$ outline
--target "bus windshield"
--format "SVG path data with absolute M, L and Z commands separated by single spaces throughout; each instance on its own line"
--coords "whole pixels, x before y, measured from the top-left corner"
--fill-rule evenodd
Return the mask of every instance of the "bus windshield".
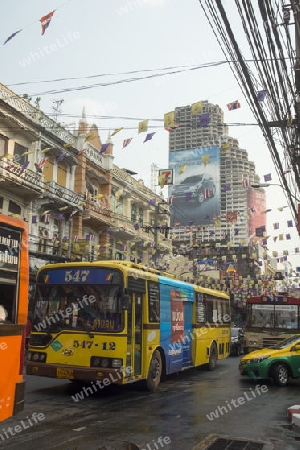
M 120 286 L 116 285 L 85 285 L 81 286 L 71 285 L 40 285 L 38 284 L 36 288 L 33 318 L 33 331 L 59 331 L 63 329 L 91 330 L 100 331 L 121 331 L 124 326 L 123 313 L 121 305 L 121 296 L 122 290 Z
M 298 309 L 297 305 L 293 305 L 271 304 L 268 305 L 264 304 L 253 304 L 248 306 L 247 322 L 247 326 L 251 326 L 259 328 L 275 328 L 298 329 Z

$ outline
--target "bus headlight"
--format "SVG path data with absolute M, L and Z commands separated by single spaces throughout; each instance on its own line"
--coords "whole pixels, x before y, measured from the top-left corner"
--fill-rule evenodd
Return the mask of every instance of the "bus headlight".
M 100 358 L 94 357 L 92 362 L 94 366 L 100 366 L 101 360 Z
M 28 352 L 27 359 L 28 361 L 41 362 L 46 362 L 46 353 L 30 352 Z
M 112 368 L 121 368 L 123 365 L 123 360 L 120 358 L 103 358 L 95 356 L 92 356 L 90 362 L 90 367 Z
M 109 359 L 107 358 L 103 358 L 101 361 L 101 362 L 100 366 L 104 368 L 110 367 L 109 366 Z

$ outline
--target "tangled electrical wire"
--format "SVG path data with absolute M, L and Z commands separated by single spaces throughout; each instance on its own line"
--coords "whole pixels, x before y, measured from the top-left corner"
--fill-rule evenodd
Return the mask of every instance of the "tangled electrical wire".
M 296 62 L 296 55 L 291 43 L 291 32 L 289 26 L 289 16 L 291 12 L 295 13 L 290 5 L 286 6 L 282 0 L 271 0 L 267 2 L 258 1 L 256 8 L 250 0 L 235 0 L 235 7 L 233 1 L 231 7 L 236 9 L 241 23 L 230 23 L 227 12 L 220 0 L 213 2 L 209 0 L 199 0 L 200 5 L 210 25 L 255 118 L 263 133 L 275 167 L 276 171 L 286 195 L 293 217 L 297 223 L 297 206 L 294 196 L 300 189 L 300 161 L 297 149 L 299 131 L 292 116 L 297 116 L 297 94 L 295 84 L 292 79 Z M 241 46 L 236 37 L 242 27 L 245 39 L 243 43 L 252 54 L 254 69 L 250 67 L 242 53 Z M 261 89 L 266 90 L 268 94 L 265 102 L 259 102 L 257 92 Z

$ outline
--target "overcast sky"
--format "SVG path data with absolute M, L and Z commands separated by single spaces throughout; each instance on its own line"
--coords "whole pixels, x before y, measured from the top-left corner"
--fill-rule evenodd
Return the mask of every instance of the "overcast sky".
M 57 121 L 68 124 L 76 123 L 85 105 L 88 121 L 98 124 L 102 141 L 106 141 L 108 132 L 121 127 L 125 128 L 113 138 L 115 162 L 119 167 L 133 170 L 150 186 L 151 163 L 164 170 L 168 164 L 168 132 L 163 129 L 163 115 L 178 106 L 184 106 L 202 100 L 217 104 L 224 110 L 226 124 L 242 123 L 246 126 L 229 126 L 229 134 L 239 140 L 240 146 L 248 151 L 249 159 L 255 162 L 257 172 L 263 181 L 263 174 L 272 173 L 273 183 L 278 182 L 273 163 L 259 127 L 252 125 L 255 121 L 234 76 L 226 63 L 215 67 L 190 70 L 194 66 L 225 60 L 201 8 L 198 0 L 85 0 L 57 1 L 47 0 L 11 0 L 2 4 L 0 19 L 0 38 L 3 42 L 13 33 L 23 30 L 1 47 L 1 82 L 19 94 L 41 97 L 41 109 L 47 114 L 53 114 L 54 101 L 63 99 L 62 114 Z M 268 215 L 269 248 L 281 252 L 287 248 L 292 255 L 295 247 L 299 247 L 299 237 L 295 229 L 286 229 L 286 221 L 292 218 L 287 208 L 281 213 L 276 209 L 287 204 L 281 188 L 274 186 L 267 189 L 267 207 L 273 209 Z M 271 224 L 276 221 L 280 222 L 282 233 L 291 232 L 293 240 L 274 244 L 272 237 L 277 235 Z M 152 140 L 144 143 L 145 133 L 138 134 L 138 121 L 149 118 L 149 131 L 156 132 Z M 42 37 L 40 18 L 55 10 L 51 22 Z M 236 14 L 230 10 L 234 3 L 228 0 L 223 2 L 232 23 L 236 20 Z M 229 112 L 226 107 L 227 103 L 238 100 L 242 108 Z M 290 255 L 289 260 L 294 265 L 300 266 L 299 257 Z M 129 146 L 122 150 L 123 139 L 134 138 Z M 188 70 L 171 75 L 156 76 L 163 73 L 183 70 L 183 66 Z M 154 76 L 148 79 L 129 82 L 132 78 Z M 109 119 L 89 117 L 93 115 L 115 117 Z M 109 85 L 82 89 L 100 83 Z M 64 91 L 50 95 L 49 90 L 59 90 Z M 244 36 L 241 32 L 240 41 L 242 49 Z M 59 82 L 53 81 L 59 78 L 66 79 Z M 127 79 L 124 83 L 112 84 Z

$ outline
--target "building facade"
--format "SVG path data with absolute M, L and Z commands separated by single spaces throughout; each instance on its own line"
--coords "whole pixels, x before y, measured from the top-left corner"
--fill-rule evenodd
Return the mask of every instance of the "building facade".
M 169 230 L 169 210 L 163 199 L 134 178 L 127 170 L 118 168 L 113 162 L 113 145 L 110 139 L 103 145 L 96 124 L 89 125 L 83 112 L 76 132 L 71 133 L 47 116 L 38 108 L 0 83 L 0 212 L 22 218 L 29 223 L 30 274 L 33 281 L 39 268 L 46 263 L 70 261 L 94 261 L 100 259 L 125 259 L 157 267 L 165 255 L 171 253 L 172 245 Z

